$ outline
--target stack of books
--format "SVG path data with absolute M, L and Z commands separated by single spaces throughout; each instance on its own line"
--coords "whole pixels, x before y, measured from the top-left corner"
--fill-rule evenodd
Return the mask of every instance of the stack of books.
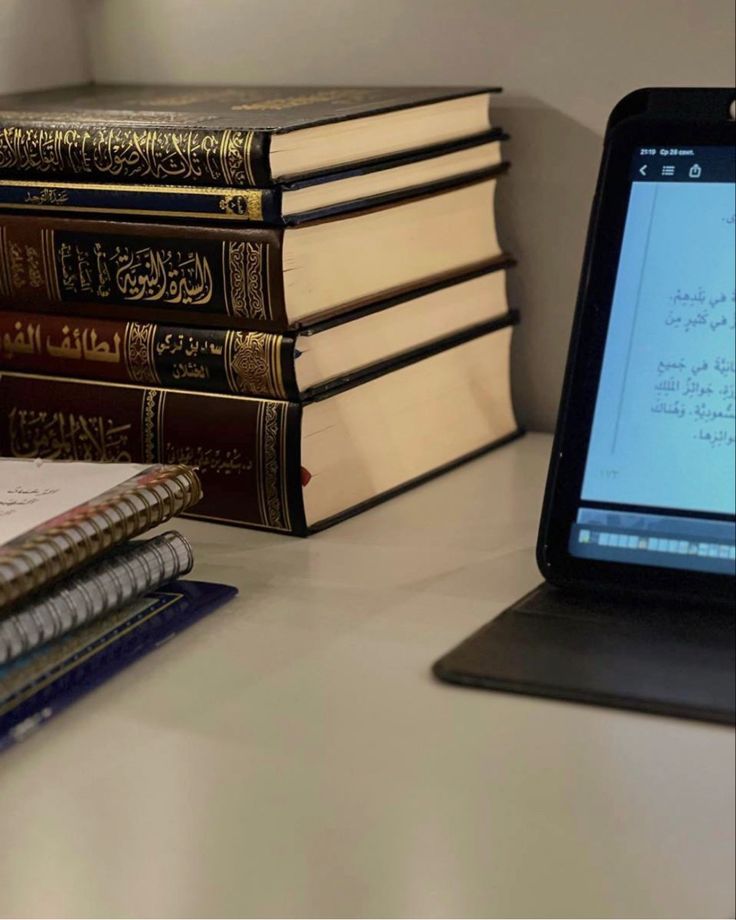
M 189 464 L 200 470 L 205 496 L 191 516 L 297 534 L 317 530 L 516 436 L 508 370 L 512 325 L 519 319 L 506 302 L 505 279 L 513 259 L 498 246 L 493 207 L 495 189 L 508 166 L 501 153 L 502 130 L 490 123 L 491 90 L 452 88 L 286 88 L 94 86 L 0 98 L 0 402 L 0 452 L 10 456 Z
M 195 471 L 183 466 L 71 463 L 0 459 L 0 748 L 21 738 L 81 693 L 233 594 L 233 588 L 175 580 L 192 570 L 192 548 L 182 535 L 172 530 L 146 539 L 133 539 L 194 506 L 201 497 L 201 486 Z

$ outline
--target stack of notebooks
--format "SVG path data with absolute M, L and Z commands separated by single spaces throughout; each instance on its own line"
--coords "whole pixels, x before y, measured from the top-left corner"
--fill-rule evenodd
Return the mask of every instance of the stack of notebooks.
M 498 246 L 493 209 L 495 189 L 508 166 L 501 153 L 502 132 L 490 120 L 491 89 L 286 88 L 93 86 L 0 98 L 0 453 L 10 456 L 188 464 L 200 470 L 205 496 L 191 516 L 297 534 L 318 530 L 517 435 L 508 381 L 511 330 L 518 317 L 507 306 L 505 280 L 513 259 Z
M 201 486 L 195 471 L 183 466 L 71 463 L 0 459 L 0 748 L 21 738 L 73 699 L 235 592 L 230 587 L 175 581 L 192 569 L 192 549 L 183 536 L 172 530 L 144 540 L 132 539 L 195 505 L 201 497 Z

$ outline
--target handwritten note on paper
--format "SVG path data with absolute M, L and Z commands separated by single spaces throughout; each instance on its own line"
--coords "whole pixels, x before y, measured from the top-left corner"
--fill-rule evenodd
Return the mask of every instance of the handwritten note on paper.
M 77 462 L 43 462 L 0 458 L 0 548 L 9 541 L 55 517 L 94 498 L 146 469 L 144 464 L 101 464 Z
M 733 184 L 723 183 L 635 183 L 632 188 L 583 492 L 586 499 L 733 514 L 736 443 L 736 298 Z

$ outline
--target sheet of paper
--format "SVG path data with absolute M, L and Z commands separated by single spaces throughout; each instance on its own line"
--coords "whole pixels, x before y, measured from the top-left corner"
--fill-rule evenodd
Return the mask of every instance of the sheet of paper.
M 148 467 L 144 464 L 120 463 L 100 464 L 94 463 L 0 459 L 0 546 L 47 521 L 77 506 L 95 498 L 107 490 L 142 472 Z

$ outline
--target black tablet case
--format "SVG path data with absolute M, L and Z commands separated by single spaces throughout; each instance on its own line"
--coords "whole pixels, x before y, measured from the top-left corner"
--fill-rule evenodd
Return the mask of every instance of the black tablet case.
M 735 695 L 736 635 L 734 627 L 735 592 L 729 605 L 688 606 L 679 599 L 611 597 L 557 588 L 545 583 L 531 592 L 435 663 L 433 672 L 441 681 L 727 724 L 735 723 Z M 609 129 L 623 119 L 647 113 L 652 118 L 681 118 L 691 121 L 723 120 L 734 95 L 730 89 L 660 89 L 634 91 L 617 104 L 609 120 Z M 546 501 L 539 537 L 546 531 L 545 517 L 550 514 L 550 502 Z M 590 250 L 590 239 L 581 281 L 585 284 Z M 562 456 L 556 445 L 553 449 L 553 463 Z
M 684 607 L 672 602 L 612 599 L 569 593 L 543 583 L 436 662 L 433 671 L 439 679 L 453 683 L 729 724 L 734 724 L 735 689 L 734 684 L 735 642 L 733 609 Z

